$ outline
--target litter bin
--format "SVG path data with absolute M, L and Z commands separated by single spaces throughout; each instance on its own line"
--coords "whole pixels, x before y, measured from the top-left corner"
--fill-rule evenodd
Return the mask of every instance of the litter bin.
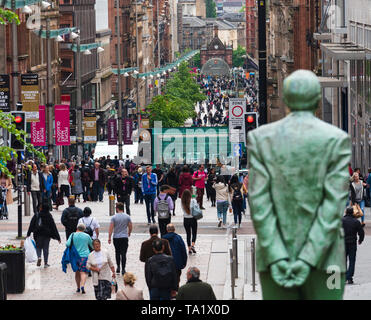
M 7 267 L 6 263 L 0 263 L 0 301 L 7 300 Z
M 0 263 L 5 263 L 7 267 L 7 293 L 12 294 L 23 293 L 25 289 L 25 253 L 24 249 L 20 250 L 12 250 L 8 251 L 4 250 L 0 250 Z

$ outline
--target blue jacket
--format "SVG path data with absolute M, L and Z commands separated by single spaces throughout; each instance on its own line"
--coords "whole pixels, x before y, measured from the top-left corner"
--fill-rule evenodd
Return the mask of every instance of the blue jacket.
M 41 174 L 44 181 L 44 185 L 47 192 L 49 192 L 50 191 L 53 184 L 53 178 L 52 174 L 49 174 L 47 178 L 47 179 L 46 181 L 43 173 Z
M 149 184 L 148 182 L 147 174 L 145 172 L 142 177 L 142 191 L 144 195 L 149 194 L 156 194 L 157 192 L 157 185 L 158 183 L 157 176 L 155 173 L 151 173 L 151 180 Z M 148 186 L 149 185 L 149 188 Z
M 80 257 L 75 247 L 73 246 L 71 247 L 67 247 L 64 252 L 61 263 L 62 263 L 62 270 L 66 273 L 67 268 L 67 264 L 71 263 L 71 267 L 74 273 L 75 272 L 78 270 L 77 262 L 80 260 Z
M 181 236 L 173 232 L 164 235 L 162 238 L 168 240 L 171 248 L 172 254 L 177 270 L 182 270 L 180 269 L 186 268 L 185 267 L 187 263 L 187 253 L 185 244 Z

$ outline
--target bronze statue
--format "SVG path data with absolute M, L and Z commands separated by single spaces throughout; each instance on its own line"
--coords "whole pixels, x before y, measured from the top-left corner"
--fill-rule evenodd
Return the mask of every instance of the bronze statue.
M 313 72 L 299 69 L 284 80 L 284 101 L 292 112 L 282 120 L 262 126 L 248 134 L 249 172 L 249 200 L 251 215 L 257 236 L 257 267 L 260 277 L 263 294 L 263 299 L 342 299 L 345 285 L 345 265 L 344 236 L 341 220 L 345 208 L 348 186 L 348 165 L 351 154 L 350 139 L 345 132 L 316 118 L 314 114 L 321 96 L 320 84 Z M 341 278 L 337 287 L 329 285 L 329 277 L 337 272 Z

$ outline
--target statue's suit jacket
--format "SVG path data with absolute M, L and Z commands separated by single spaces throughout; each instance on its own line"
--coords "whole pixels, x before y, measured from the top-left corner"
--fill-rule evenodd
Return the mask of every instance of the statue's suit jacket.
M 327 271 L 329 266 L 337 266 L 341 272 L 345 272 L 344 236 L 341 219 L 345 209 L 349 178 L 348 165 L 351 156 L 350 139 L 345 132 L 316 118 L 311 112 L 302 111 L 289 114 L 286 118 L 249 132 L 248 137 L 249 169 L 249 201 L 253 223 L 257 236 L 257 268 L 258 272 L 267 271 L 271 264 L 282 259 L 296 260 L 300 259 L 317 269 Z

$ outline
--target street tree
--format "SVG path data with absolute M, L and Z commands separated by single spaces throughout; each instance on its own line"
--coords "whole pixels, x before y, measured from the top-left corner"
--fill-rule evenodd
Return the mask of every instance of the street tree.
M 216 5 L 214 1 L 215 0 L 205 0 L 206 8 L 206 18 L 216 18 Z
M 233 64 L 233 67 L 243 67 L 244 63 L 246 58 L 244 57 L 246 54 L 246 49 L 243 47 L 239 45 L 238 46 L 236 50 L 233 50 L 232 60 Z

